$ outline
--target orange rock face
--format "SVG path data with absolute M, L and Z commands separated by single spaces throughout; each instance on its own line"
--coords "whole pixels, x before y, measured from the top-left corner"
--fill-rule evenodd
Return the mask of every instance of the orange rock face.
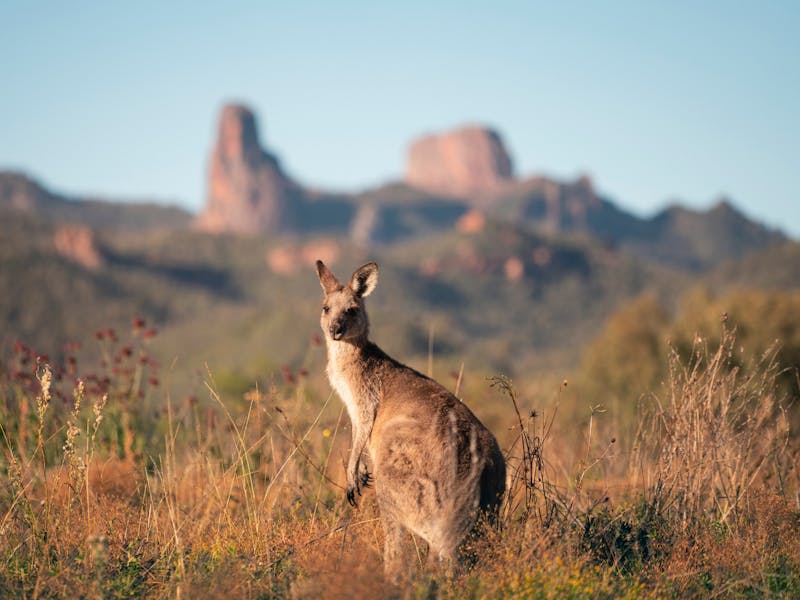
M 433 192 L 459 196 L 492 191 L 504 183 L 513 180 L 513 168 L 511 160 L 498 133 L 490 129 L 476 126 L 468 126 L 452 132 L 424 137 L 414 142 L 409 149 L 406 173 L 406 182 L 413 186 Z
M 220 115 L 218 136 L 208 164 L 208 192 L 205 210 L 199 216 L 196 222 L 198 228 L 212 232 L 228 231 L 251 234 L 280 231 L 289 225 L 292 199 L 298 192 L 298 187 L 284 174 L 276 157 L 261 148 L 254 114 L 245 106 L 232 104 L 224 107 Z
M 504 270 L 507 280 L 511 282 L 516 282 L 522 279 L 524 275 L 524 263 L 517 257 L 509 257 L 504 263 Z
M 485 228 L 486 222 L 486 218 L 484 214 L 477 210 L 473 209 L 462 215 L 456 223 L 456 229 L 463 233 L 475 234 L 480 232 Z
M 63 256 L 91 270 L 97 269 L 102 265 L 103 261 L 95 240 L 94 234 L 90 228 L 82 225 L 65 225 L 58 228 L 54 233 L 53 242 L 55 249 Z

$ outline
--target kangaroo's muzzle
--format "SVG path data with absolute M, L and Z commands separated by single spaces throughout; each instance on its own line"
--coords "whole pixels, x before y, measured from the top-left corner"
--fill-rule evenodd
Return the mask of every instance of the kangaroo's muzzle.
M 330 325 L 329 331 L 332 339 L 337 341 L 342 339 L 346 330 L 346 325 L 341 322 L 336 322 Z

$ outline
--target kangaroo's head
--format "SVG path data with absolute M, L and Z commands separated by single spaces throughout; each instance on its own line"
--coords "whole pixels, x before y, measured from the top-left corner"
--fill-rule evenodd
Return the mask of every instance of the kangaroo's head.
M 378 277 L 378 265 L 372 261 L 358 268 L 352 275 L 347 285 L 342 285 L 324 263 L 318 260 L 316 263 L 317 271 L 324 294 L 320 323 L 326 336 L 335 341 L 346 341 L 358 344 L 367 340 L 369 325 L 363 299 L 376 288 Z

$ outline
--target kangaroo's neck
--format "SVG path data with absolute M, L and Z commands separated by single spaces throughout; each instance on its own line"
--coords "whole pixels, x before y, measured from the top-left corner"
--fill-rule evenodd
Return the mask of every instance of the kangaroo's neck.
M 370 427 L 380 400 L 381 382 L 377 372 L 376 352 L 382 354 L 378 348 L 365 338 L 354 343 L 350 341 L 336 341 L 326 337 L 328 356 L 327 373 L 331 384 L 345 404 L 352 423 L 357 427 L 364 426 Z
M 338 341 L 334 340 L 330 337 L 326 336 L 326 342 L 329 368 L 334 364 L 337 369 L 356 370 L 363 368 L 361 364 L 365 361 L 369 346 L 375 346 L 365 336 L 350 340 L 342 340 Z

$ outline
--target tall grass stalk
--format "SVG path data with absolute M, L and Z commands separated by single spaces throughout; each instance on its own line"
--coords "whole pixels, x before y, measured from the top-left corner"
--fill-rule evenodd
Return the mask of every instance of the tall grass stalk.
M 703 519 L 712 519 L 730 528 L 735 527 L 737 514 L 746 509 L 755 491 L 775 477 L 779 481 L 787 481 L 792 462 L 787 451 L 791 438 L 786 410 L 788 400 L 779 395 L 777 381 L 782 369 L 775 360 L 777 346 L 756 358 L 746 371 L 739 366 L 742 362 L 741 349 L 737 348 L 735 332 L 724 326 L 721 338 L 715 349 L 708 340 L 697 338 L 687 362 L 673 349 L 669 358 L 669 379 L 664 395 L 654 395 L 653 403 L 640 422 L 632 464 L 632 472 L 644 476 L 644 487 L 655 492 L 655 501 L 685 529 Z

